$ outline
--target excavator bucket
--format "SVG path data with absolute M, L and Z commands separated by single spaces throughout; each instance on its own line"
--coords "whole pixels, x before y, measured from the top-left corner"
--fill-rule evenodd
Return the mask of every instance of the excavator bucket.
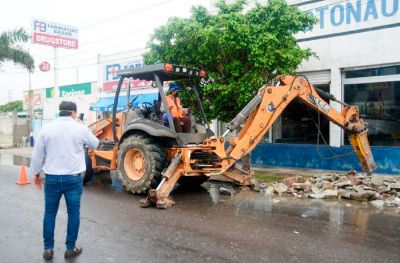
M 361 132 L 363 133 L 349 135 L 349 139 L 358 158 L 362 166 L 364 172 L 371 174 L 377 168 L 372 154 L 367 135 L 367 131 Z

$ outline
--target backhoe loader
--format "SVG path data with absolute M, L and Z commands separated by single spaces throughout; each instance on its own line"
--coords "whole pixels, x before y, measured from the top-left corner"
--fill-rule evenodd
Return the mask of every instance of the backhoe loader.
M 206 76 L 206 72 L 186 67 L 169 64 L 159 64 L 119 71 L 120 78 L 114 100 L 112 116 L 90 125 L 93 132 L 101 141 L 99 148 L 89 152 L 90 160 L 89 164 L 95 170 L 116 170 L 126 189 L 134 193 L 148 194 L 140 201 L 141 207 L 155 206 L 159 208 L 165 208 L 174 204 L 170 194 L 176 182 L 183 180 L 200 183 L 212 176 L 222 176 L 244 186 L 251 186 L 252 173 L 234 167 L 236 162 L 253 150 L 262 139 L 285 108 L 296 98 L 348 132 L 350 141 L 365 173 L 372 173 L 376 168 L 367 137 L 367 123 L 360 117 L 357 106 L 352 106 L 338 100 L 333 96 L 312 86 L 306 78 L 287 75 L 276 77 L 274 85 L 263 85 L 255 96 L 231 122 L 226 132 L 221 136 L 216 136 L 209 130 L 194 80 L 199 80 Z M 163 82 L 176 80 L 188 81 L 193 84 L 187 88 L 195 95 L 202 122 L 194 122 L 191 133 L 176 133 L 169 108 L 165 106 L 168 124 L 161 122 L 160 104 L 167 105 Z M 124 80 L 132 78 L 155 82 L 159 92 L 158 100 L 151 104 L 146 102 L 141 109 L 130 109 L 117 113 L 118 100 Z M 342 105 L 342 111 L 339 112 L 329 105 L 328 100 L 336 101 Z M 226 142 L 227 134 L 234 131 L 241 127 L 237 136 L 233 136 Z

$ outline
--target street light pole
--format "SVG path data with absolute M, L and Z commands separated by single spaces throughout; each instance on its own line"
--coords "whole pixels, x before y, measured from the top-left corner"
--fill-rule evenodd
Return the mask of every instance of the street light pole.
M 54 47 L 54 93 L 55 99 L 54 97 L 55 107 L 55 112 L 57 116 L 59 101 L 59 92 L 58 75 L 58 48 L 56 47 Z
M 29 132 L 32 132 L 33 130 L 33 109 L 32 100 L 33 94 L 32 87 L 31 76 L 31 72 L 32 71 L 28 70 L 29 82 L 28 99 L 28 105 L 29 123 Z

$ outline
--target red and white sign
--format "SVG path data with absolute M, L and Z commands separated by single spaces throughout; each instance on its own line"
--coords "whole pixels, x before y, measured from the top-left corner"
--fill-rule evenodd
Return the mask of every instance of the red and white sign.
M 147 88 L 152 87 L 152 81 L 148 81 L 136 79 L 135 80 L 131 80 L 131 89 Z M 103 91 L 106 92 L 114 91 L 117 89 L 118 81 L 111 81 L 107 82 L 104 82 L 103 85 Z M 126 80 L 122 85 L 121 88 L 121 90 L 125 90 L 128 88 L 128 84 Z
M 42 72 L 46 72 L 50 70 L 50 66 L 49 62 L 45 61 L 41 63 L 40 62 L 39 68 Z
M 78 49 L 78 28 L 73 26 L 65 25 L 38 19 L 33 19 L 32 24 L 32 39 L 33 43 L 34 43 L 56 47 L 60 47 L 74 49 Z

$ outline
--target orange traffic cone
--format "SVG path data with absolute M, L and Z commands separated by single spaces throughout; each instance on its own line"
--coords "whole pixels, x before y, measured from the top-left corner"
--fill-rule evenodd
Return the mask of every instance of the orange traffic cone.
M 22 165 L 19 175 L 18 181 L 15 183 L 21 185 L 30 184 L 29 180 L 28 182 L 28 177 L 27 177 L 25 165 Z

